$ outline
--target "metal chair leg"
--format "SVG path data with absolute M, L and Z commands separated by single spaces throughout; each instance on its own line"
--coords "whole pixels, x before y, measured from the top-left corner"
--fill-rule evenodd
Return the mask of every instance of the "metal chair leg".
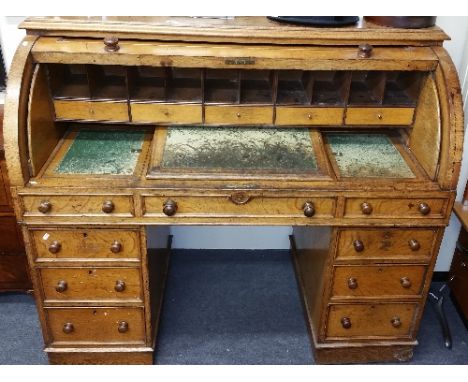
M 429 291 L 429 296 L 436 313 L 439 322 L 441 326 L 445 347 L 448 349 L 452 349 L 452 338 L 450 330 L 444 309 L 444 305 L 445 297 L 443 293 L 444 289 L 447 287 L 448 283 L 444 283 L 440 289 L 439 288 L 438 294 Z M 450 281 L 454 278 L 452 277 Z

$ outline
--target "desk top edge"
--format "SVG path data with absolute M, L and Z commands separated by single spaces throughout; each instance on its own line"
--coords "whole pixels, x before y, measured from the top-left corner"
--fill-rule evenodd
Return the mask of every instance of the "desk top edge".
M 263 17 L 236 17 L 227 19 L 211 18 L 177 17 L 97 17 L 71 16 L 69 17 L 29 17 L 20 24 L 20 28 L 25 29 L 31 34 L 68 36 L 73 37 L 94 37 L 99 38 L 109 34 L 116 35 L 121 38 L 150 39 L 177 41 L 189 41 L 247 43 L 322 45 L 330 44 L 335 45 L 352 45 L 369 42 L 375 45 L 441 45 L 444 40 L 448 40 L 449 36 L 438 26 L 421 29 L 403 29 L 379 26 L 362 20 L 354 26 L 331 28 L 319 28 L 280 23 Z

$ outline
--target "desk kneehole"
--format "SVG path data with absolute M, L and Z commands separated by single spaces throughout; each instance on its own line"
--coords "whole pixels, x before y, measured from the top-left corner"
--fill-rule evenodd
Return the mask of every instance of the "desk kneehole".
M 294 218 L 314 218 L 318 217 L 327 218 L 332 218 L 335 213 L 335 207 L 336 203 L 335 198 L 279 197 L 270 197 L 250 195 L 242 193 L 234 193 L 230 195 L 200 196 L 179 196 L 175 195 L 161 196 L 144 196 L 144 216 L 190 217 L 195 216 L 200 217 L 205 216 L 234 216 L 257 217 L 282 216 Z

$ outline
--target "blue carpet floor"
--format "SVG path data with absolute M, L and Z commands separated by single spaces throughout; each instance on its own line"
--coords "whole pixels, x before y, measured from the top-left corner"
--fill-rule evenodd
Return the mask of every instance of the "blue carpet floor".
M 303 313 L 290 257 L 287 251 L 258 251 L 178 250 L 173 253 L 163 309 L 155 359 L 155 364 L 314 364 Z M 0 364 L 47 364 L 47 359 L 42 350 L 43 344 L 36 310 L 32 296 L 9 293 L 0 295 Z M 445 350 L 439 325 L 432 306 L 428 303 L 425 309 L 418 337 L 420 345 L 416 349 L 410 364 L 468 364 L 468 333 L 449 298 L 445 306 L 453 337 L 453 350 Z M 441 285 L 434 282 L 433 289 L 437 289 Z

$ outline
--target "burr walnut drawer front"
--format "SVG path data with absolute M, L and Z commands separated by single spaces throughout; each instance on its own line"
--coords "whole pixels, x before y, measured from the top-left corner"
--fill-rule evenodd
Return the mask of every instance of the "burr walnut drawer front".
M 348 340 L 353 338 L 357 339 L 395 338 L 412 338 L 415 319 L 417 313 L 418 307 L 416 303 L 385 303 L 383 304 L 334 304 L 329 307 L 329 311 L 326 332 L 327 340 L 340 339 Z
M 45 301 L 46 304 L 53 301 L 69 301 L 73 300 L 86 301 L 96 300 L 101 301 L 123 301 L 142 302 L 142 291 L 140 270 L 136 268 L 110 268 L 86 267 L 84 268 L 43 268 L 39 270 Z
M 346 110 L 345 124 L 350 125 L 411 125 L 413 120 L 414 108 L 355 108 L 351 107 Z
M 339 231 L 336 260 L 341 261 L 369 259 L 375 259 L 380 261 L 393 260 L 424 260 L 428 261 L 432 255 L 437 236 L 437 229 L 403 229 L 381 228 L 379 229 L 342 229 Z
M 448 199 L 442 198 L 423 198 L 419 199 L 413 198 L 347 198 L 345 202 L 344 215 L 345 218 L 366 218 L 370 219 L 377 218 L 434 218 L 438 219 L 445 218 L 448 205 Z
M 322 198 L 274 197 L 252 196 L 242 193 L 235 193 L 235 194 L 223 196 L 218 195 L 212 196 L 148 196 L 144 197 L 144 212 L 145 216 L 164 216 L 177 218 L 204 217 L 233 217 L 237 216 L 246 217 L 275 217 L 280 216 L 294 218 L 333 218 L 335 211 L 335 198 Z
M 424 285 L 424 281 L 426 273 L 426 266 L 420 265 L 374 265 L 370 266 L 334 266 L 334 273 L 332 291 L 332 298 L 375 297 L 420 297 Z
M 105 121 L 128 122 L 129 118 L 128 107 L 126 101 L 118 102 L 88 101 L 68 100 L 54 100 L 55 115 L 58 120 L 74 120 Z
M 251 124 L 273 124 L 273 106 L 234 106 L 220 105 L 218 106 L 205 106 L 205 124 L 234 124 L 238 125 Z
M 200 105 L 161 104 L 148 103 L 131 103 L 131 107 L 132 121 L 139 123 L 168 123 L 185 124 L 202 123 L 202 106 Z
M 75 229 L 34 229 L 30 231 L 37 258 L 37 260 L 46 259 L 60 259 L 73 258 L 96 259 L 121 259 L 125 258 L 140 259 L 140 234 L 138 231 L 109 229 L 83 229 L 77 228 Z
M 46 313 L 48 321 L 48 326 L 50 330 L 51 345 L 56 346 L 74 345 L 89 346 L 97 344 L 103 344 L 112 345 L 125 344 L 144 345 L 145 341 L 145 327 L 144 312 L 142 308 L 109 308 L 46 308 Z
M 99 216 L 104 217 L 108 216 L 125 217 L 130 217 L 134 216 L 133 198 L 131 195 L 24 195 L 22 199 L 25 217 L 52 216 Z
M 293 107 L 277 106 L 276 111 L 275 124 L 278 125 L 342 125 L 343 117 L 344 108 L 317 108 Z

